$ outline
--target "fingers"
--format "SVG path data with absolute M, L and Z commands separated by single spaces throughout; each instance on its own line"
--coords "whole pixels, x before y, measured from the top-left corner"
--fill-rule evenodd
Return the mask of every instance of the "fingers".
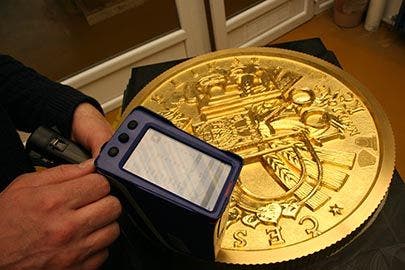
M 102 134 L 98 134 L 100 135 L 96 137 L 89 140 L 89 143 L 92 154 L 93 157 L 97 157 L 99 155 L 102 145 L 110 139 L 112 135 L 112 132 L 111 134 L 106 132 L 107 133 Z
M 116 221 L 94 232 L 87 237 L 84 242 L 84 247 L 91 253 L 95 253 L 106 248 L 112 244 L 119 236 L 120 234 L 120 230 L 119 225 Z
M 68 181 L 60 183 L 53 185 L 53 191 L 58 197 L 63 198 L 66 207 L 73 209 L 77 209 L 87 205 L 96 201 L 108 195 L 110 191 L 110 186 L 108 181 L 103 175 L 92 173 L 87 175 Z
M 79 164 L 62 165 L 52 168 L 39 172 L 41 175 L 37 177 L 39 185 L 45 185 L 58 183 L 63 182 L 89 174 L 95 170 L 94 164 L 94 160 L 91 159 Z
M 120 233 L 119 224 L 115 222 L 96 231 L 91 234 L 83 241 L 82 245 L 84 251 L 78 261 L 82 268 L 80 269 L 94 269 L 92 268 L 86 268 L 91 267 L 99 266 L 107 259 L 108 255 L 107 247 L 111 245 L 118 237 Z
M 110 139 L 113 133 L 113 130 L 111 126 L 101 113 L 97 109 L 91 105 L 87 103 L 81 103 L 75 110 L 73 118 L 72 127 L 72 139 L 78 142 L 86 148 L 91 150 L 93 157 L 97 156 L 99 152 L 101 147 L 106 141 Z
M 100 266 L 105 262 L 109 255 L 107 248 L 94 254 L 89 257 L 76 268 L 73 269 L 88 270 L 92 270 L 99 269 Z
M 117 220 L 121 213 L 122 209 L 121 205 L 119 201 L 116 197 L 109 195 L 95 202 L 81 208 L 75 211 L 73 215 L 73 219 L 77 221 L 83 228 L 83 234 L 89 234 Z
M 97 128 L 98 132 L 87 137 L 87 144 L 90 149 L 91 149 L 92 155 L 94 157 L 98 156 L 98 155 L 103 144 L 109 140 L 110 140 L 113 134 L 113 130 L 109 123 L 103 118 L 100 118 L 97 127 L 93 128 Z
M 38 172 L 24 174 L 13 181 L 13 185 L 20 187 L 29 186 L 44 186 L 64 182 L 89 174 L 95 170 L 94 164 L 94 160 L 90 159 L 80 164 L 76 164 L 62 165 L 58 166 Z

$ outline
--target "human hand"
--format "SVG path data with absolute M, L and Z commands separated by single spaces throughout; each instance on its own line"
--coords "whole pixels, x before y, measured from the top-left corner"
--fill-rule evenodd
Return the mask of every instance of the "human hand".
M 94 173 L 93 161 L 89 160 L 79 165 L 63 165 L 46 170 L 22 175 L 16 178 L 0 195 L 0 269 L 97 269 L 108 256 L 107 247 L 119 236 L 119 226 L 116 220 L 119 216 L 121 211 L 121 206 L 117 198 L 109 195 L 110 187 L 108 182 L 103 176 Z
M 111 126 L 100 112 L 94 107 L 88 103 L 82 103 L 75 109 L 73 117 L 72 128 L 72 139 L 91 151 L 93 157 L 96 157 L 100 151 L 101 146 L 110 139 L 113 133 L 113 130 Z

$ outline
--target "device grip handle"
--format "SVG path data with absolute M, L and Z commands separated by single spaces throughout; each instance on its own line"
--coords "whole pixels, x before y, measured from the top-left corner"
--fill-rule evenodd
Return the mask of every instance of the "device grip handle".
M 31 134 L 26 143 L 26 149 L 34 165 L 38 165 L 47 167 L 51 167 L 65 163 L 75 164 L 76 163 L 80 163 L 91 158 L 91 154 L 86 150 L 81 147 L 74 142 L 64 137 L 60 134 L 52 129 L 40 126 Z

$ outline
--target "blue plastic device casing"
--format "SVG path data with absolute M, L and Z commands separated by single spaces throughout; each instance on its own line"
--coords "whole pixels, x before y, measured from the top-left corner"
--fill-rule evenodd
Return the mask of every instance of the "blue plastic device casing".
M 95 163 L 97 171 L 109 178 L 112 185 L 116 187 L 125 210 L 134 226 L 138 227 L 152 239 L 174 250 L 190 254 L 197 257 L 210 260 L 215 259 L 214 238 L 220 233 L 215 231 L 215 226 L 222 216 L 242 167 L 242 158 L 237 155 L 227 151 L 223 151 L 177 128 L 169 121 L 157 114 L 143 107 L 136 107 L 123 122 L 110 140 L 103 147 Z M 175 194 L 123 169 L 125 163 L 146 132 L 150 127 L 182 143 L 225 163 L 230 165 L 231 169 L 213 210 L 210 211 L 180 197 Z M 127 133 L 130 139 L 126 142 L 122 142 L 117 138 L 123 133 Z M 131 130 L 128 126 L 131 121 L 137 121 L 137 127 Z M 116 147 L 115 156 L 111 156 L 109 152 L 112 147 Z

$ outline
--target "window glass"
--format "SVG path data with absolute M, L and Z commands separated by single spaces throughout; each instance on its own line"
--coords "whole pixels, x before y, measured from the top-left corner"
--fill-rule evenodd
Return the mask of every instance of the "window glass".
M 9 54 L 54 80 L 65 78 L 156 38 L 180 28 L 175 1 L 171 0 L 162 1 L 158 0 L 37 0 L 33 1 L 19 0 L 0 0 L 0 53 Z

